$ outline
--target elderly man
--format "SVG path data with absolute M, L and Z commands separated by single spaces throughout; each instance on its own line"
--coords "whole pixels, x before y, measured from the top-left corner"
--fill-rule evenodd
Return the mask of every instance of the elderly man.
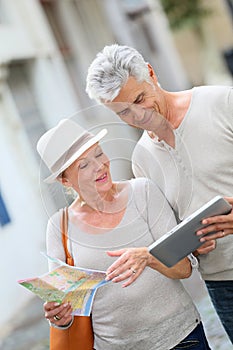
M 128 46 L 110 45 L 98 53 L 88 70 L 86 91 L 91 98 L 113 110 L 125 122 L 144 131 L 134 150 L 132 158 L 133 172 L 136 177 L 146 176 L 156 182 L 167 198 L 175 213 L 178 220 L 182 221 L 186 217 L 216 195 L 223 195 L 232 205 L 233 179 L 233 87 L 208 86 L 196 87 L 189 90 L 174 92 L 170 92 L 162 89 L 152 66 L 148 64 L 137 50 Z M 200 271 L 208 289 L 212 301 L 225 329 L 233 344 L 233 211 L 229 214 L 206 219 L 205 223 L 210 225 L 198 233 L 218 232 L 202 239 L 207 245 L 199 250 Z M 215 249 L 207 243 L 216 238 L 220 238 Z

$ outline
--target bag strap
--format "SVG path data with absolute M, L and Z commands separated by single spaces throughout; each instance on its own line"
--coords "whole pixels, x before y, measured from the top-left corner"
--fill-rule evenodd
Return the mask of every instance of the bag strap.
M 68 207 L 66 207 L 62 209 L 61 221 L 60 224 L 62 237 L 62 241 L 66 257 L 66 263 L 69 265 L 74 266 L 74 262 L 73 258 L 70 253 L 68 249 L 67 243 L 68 241 Z

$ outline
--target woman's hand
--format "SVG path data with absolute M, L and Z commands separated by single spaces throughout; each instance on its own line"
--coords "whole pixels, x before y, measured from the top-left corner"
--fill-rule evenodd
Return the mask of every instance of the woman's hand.
M 207 235 L 208 236 L 204 236 L 199 240 L 202 242 L 208 241 L 219 238 L 222 238 L 228 235 L 233 234 L 233 210 L 231 210 L 231 212 L 227 215 L 221 215 L 208 218 L 204 219 L 202 222 L 203 224 L 207 224 L 208 226 L 198 231 L 197 234 L 199 236 L 204 234 L 205 235 L 208 233 L 216 231 L 216 233 Z M 226 200 L 232 205 L 233 205 L 233 197 L 225 197 Z
M 107 254 L 112 257 L 120 257 L 108 268 L 106 273 L 107 275 L 106 279 L 115 282 L 119 282 L 123 281 L 127 279 L 127 281 L 121 286 L 126 287 L 136 280 L 143 271 L 147 265 L 149 260 L 150 255 L 146 247 L 142 247 L 138 248 L 128 248 L 115 251 L 108 251 Z
M 70 304 L 68 303 L 62 304 L 55 302 L 45 302 L 43 306 L 44 308 L 45 314 L 45 318 L 47 319 L 52 323 L 53 323 L 58 326 L 65 326 L 69 324 L 72 320 L 72 314 L 71 316 L 72 309 Z
M 145 268 L 147 266 L 159 272 L 165 276 L 174 279 L 179 279 L 188 278 L 191 274 L 192 270 L 190 262 L 188 258 L 185 258 L 179 262 L 174 266 L 170 268 L 167 267 L 149 253 L 147 247 L 143 247 L 139 248 L 131 248 L 123 249 L 116 251 L 108 251 L 107 254 L 113 257 L 120 257 L 107 269 L 106 273 L 107 275 L 106 280 L 112 280 L 112 282 L 119 282 L 127 280 L 121 287 L 126 287 L 133 283 L 141 274 Z

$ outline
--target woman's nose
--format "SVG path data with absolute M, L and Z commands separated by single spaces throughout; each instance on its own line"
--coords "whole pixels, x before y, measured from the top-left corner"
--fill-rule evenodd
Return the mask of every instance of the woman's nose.
M 97 159 L 94 159 L 93 162 L 94 170 L 97 171 L 101 170 L 104 166 L 104 163 L 101 161 Z
M 133 117 L 135 121 L 140 121 L 144 119 L 145 110 L 141 106 L 133 104 L 131 107 L 131 114 Z

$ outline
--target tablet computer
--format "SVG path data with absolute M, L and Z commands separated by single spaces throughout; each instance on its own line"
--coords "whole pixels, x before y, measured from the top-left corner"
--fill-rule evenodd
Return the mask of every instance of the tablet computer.
M 183 221 L 161 237 L 148 247 L 149 252 L 164 264 L 168 267 L 172 267 L 178 262 L 189 254 L 193 252 L 204 243 L 199 241 L 202 236 L 197 236 L 196 232 L 202 228 L 208 226 L 201 223 L 203 219 L 209 217 L 219 215 L 227 214 L 231 211 L 232 207 L 225 199 L 220 196 L 216 196 L 192 214 L 185 219 Z

